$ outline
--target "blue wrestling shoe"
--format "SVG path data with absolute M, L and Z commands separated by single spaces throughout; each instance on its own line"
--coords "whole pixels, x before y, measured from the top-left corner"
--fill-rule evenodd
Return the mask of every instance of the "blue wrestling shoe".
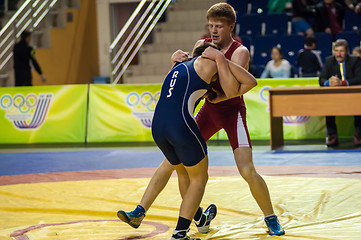
M 202 240 L 198 238 L 190 238 L 187 234 L 187 232 L 190 230 L 188 229 L 186 230 L 174 230 L 171 240 Z
M 140 225 L 145 216 L 145 214 L 144 212 L 134 213 L 134 211 L 130 212 L 126 212 L 122 210 L 121 210 L 117 212 L 117 215 L 119 219 L 128 224 L 132 227 L 134 228 L 138 228 Z
M 264 219 L 269 230 L 269 235 L 278 235 L 276 236 L 284 235 L 285 233 L 284 229 L 283 229 L 278 221 L 277 217 L 276 215 L 272 215 L 270 216 L 264 218 L 266 219 Z
M 203 212 L 202 216 L 199 221 L 195 221 L 195 223 L 197 227 L 199 233 L 208 233 L 210 230 L 210 222 L 216 217 L 217 213 L 217 208 L 215 204 L 210 204 L 207 209 Z M 204 223 L 202 219 L 205 219 Z M 203 223 L 202 225 L 201 222 L 203 222 Z

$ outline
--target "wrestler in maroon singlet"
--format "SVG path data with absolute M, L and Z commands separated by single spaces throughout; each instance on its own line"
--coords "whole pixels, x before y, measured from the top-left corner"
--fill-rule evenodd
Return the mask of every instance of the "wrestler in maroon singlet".
M 226 131 L 228 138 L 233 150 L 239 147 L 251 147 L 251 143 L 246 122 L 246 107 L 242 96 L 233 98 L 214 104 L 206 100 L 201 109 L 196 116 L 196 120 L 202 135 L 205 140 L 206 141 L 222 128 Z M 233 42 L 225 54 L 225 57 L 230 60 L 235 50 L 243 45 L 236 41 Z M 218 80 L 211 86 L 218 91 L 222 91 L 222 90 Z M 212 38 L 206 38 L 204 42 L 212 42 Z

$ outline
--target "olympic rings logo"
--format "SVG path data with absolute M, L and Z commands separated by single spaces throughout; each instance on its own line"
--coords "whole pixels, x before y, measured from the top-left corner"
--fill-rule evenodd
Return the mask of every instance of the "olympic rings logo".
M 36 95 L 31 93 L 25 97 L 21 94 L 16 94 L 14 97 L 10 97 L 12 96 L 8 94 L 3 95 L 0 100 L 0 104 L 1 108 L 5 110 L 9 113 L 13 113 L 13 114 L 18 112 L 23 113 L 27 113 L 38 104 L 38 99 Z
M 126 101 L 127 105 L 131 107 L 134 111 L 139 112 L 147 110 L 149 112 L 154 112 L 155 108 L 160 96 L 160 91 L 156 92 L 154 95 L 147 91 L 139 95 L 138 93 L 134 92 L 129 93 L 126 99 Z
M 268 102 L 268 95 L 266 95 L 268 89 L 272 89 L 271 88 L 270 86 L 265 86 L 260 90 L 259 95 L 261 100 L 265 102 Z

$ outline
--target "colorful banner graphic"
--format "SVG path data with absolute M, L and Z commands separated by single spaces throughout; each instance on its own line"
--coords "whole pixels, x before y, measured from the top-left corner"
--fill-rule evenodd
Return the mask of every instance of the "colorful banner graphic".
M 0 143 L 51 143 L 62 142 L 66 143 L 77 142 L 136 142 L 153 141 L 150 129 L 154 112 L 160 93 L 161 83 L 151 85 L 78 85 L 0 88 Z M 305 86 L 318 86 L 318 79 L 264 79 L 258 80 L 258 85 L 244 96 L 247 107 L 247 124 L 252 139 L 269 139 L 270 131 L 268 97 L 270 88 L 282 86 L 290 87 Z M 324 138 L 326 133 L 324 117 L 294 116 L 287 116 L 283 117 L 284 125 L 284 139 L 317 139 Z M 336 122 L 338 127 L 339 137 L 351 137 L 354 131 L 352 115 L 346 117 L 337 117 Z M 227 134 L 222 130 L 211 139 L 227 140 Z M 200 109 L 202 102 L 195 111 Z
M 91 85 L 89 92 L 88 132 L 87 137 L 87 142 L 122 142 L 145 141 L 153 141 L 150 128 L 155 107 L 160 95 L 160 83 L 153 85 Z
M 28 87 L 16 87 L 0 88 L 0 143 L 45 143 L 68 142 L 85 142 L 86 124 L 87 91 L 88 85 L 68 85 L 66 86 L 50 86 Z
M 2 95 L 0 99 L 0 105 L 2 109 L 6 111 L 5 117 L 14 124 L 14 126 L 18 129 L 33 130 L 39 128 L 44 122 L 49 109 L 52 97 L 52 94 L 41 94 L 38 96 L 32 93 L 31 93 L 26 96 L 18 92 L 13 98 L 11 95 L 7 94 Z
M 150 128 L 153 114 L 160 92 L 161 84 L 155 84 L 153 85 L 91 85 L 89 99 L 89 115 L 87 142 L 112 142 L 153 141 Z M 258 85 L 244 96 L 247 107 L 247 124 L 252 139 L 267 140 L 270 135 L 269 109 L 268 98 L 269 94 L 268 89 L 275 87 L 297 87 L 318 86 L 318 78 L 307 78 L 303 79 L 264 79 L 258 80 Z M 318 139 L 325 138 L 325 117 L 297 116 L 286 116 L 283 118 L 284 124 L 284 139 Z M 353 119 L 350 117 L 337 117 L 339 136 L 352 136 L 353 128 Z M 211 138 L 213 139 L 228 140 L 225 130 L 221 130 Z M 203 102 L 202 101 L 195 111 L 199 110 Z

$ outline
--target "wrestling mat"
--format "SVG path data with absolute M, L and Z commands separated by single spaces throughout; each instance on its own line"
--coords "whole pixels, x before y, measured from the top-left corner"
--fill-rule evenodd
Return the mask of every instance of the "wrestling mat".
M 178 190 L 176 174 L 156 200 L 139 228 L 135 230 L 115 217 L 118 210 L 131 211 L 138 204 L 151 176 L 164 157 L 157 148 L 138 148 L 94 149 L 83 148 L 77 149 L 1 149 L 0 154 L 0 240 L 131 240 L 136 239 L 159 240 L 169 240 L 175 227 L 181 200 Z M 229 148 L 214 147 L 209 150 L 209 179 L 201 206 L 205 208 L 213 202 L 218 208 L 217 217 L 212 221 L 210 234 L 197 234 L 195 224 L 191 225 L 190 236 L 204 239 L 231 240 L 245 239 L 346 240 L 361 239 L 361 150 L 327 150 L 322 147 L 318 150 L 272 151 L 253 150 L 253 155 L 257 170 L 264 178 L 268 185 L 275 211 L 286 232 L 285 236 L 269 236 L 260 210 L 250 193 L 247 183 L 240 177 L 234 162 L 233 154 Z M 314 146 L 304 146 L 308 150 Z
M 7 185 L 0 186 L 0 239 L 33 240 L 106 240 L 151 239 L 158 240 L 169 239 L 176 224 L 180 202 L 176 177 L 172 177 L 169 183 L 150 209 L 142 224 L 138 229 L 134 229 L 117 219 L 116 214 L 119 209 L 130 211 L 138 204 L 150 178 L 130 178 L 99 180 L 48 182 Z M 202 203 L 203 208 L 213 203 L 218 206 L 218 215 L 211 223 L 211 232 L 207 234 L 196 233 L 196 228 L 193 222 L 189 236 L 204 239 L 322 239 L 361 239 L 361 179 L 331 178 L 289 177 L 264 177 L 268 185 L 276 213 L 286 232 L 284 236 L 269 236 L 260 210 L 251 195 L 245 181 L 239 177 L 232 176 L 210 177 Z

